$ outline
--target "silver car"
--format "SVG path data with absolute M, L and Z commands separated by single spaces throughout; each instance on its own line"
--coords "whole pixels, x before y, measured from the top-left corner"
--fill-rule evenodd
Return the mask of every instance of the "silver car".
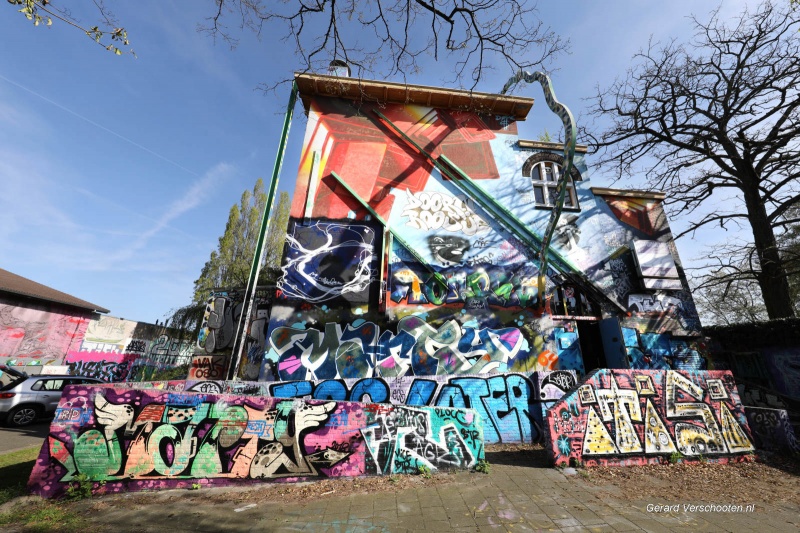
M 27 426 L 42 417 L 54 415 L 65 386 L 69 385 L 96 384 L 105 383 L 101 380 L 89 377 L 65 375 L 42 375 L 30 376 L 0 364 L 0 421 L 4 421 L 10 426 Z

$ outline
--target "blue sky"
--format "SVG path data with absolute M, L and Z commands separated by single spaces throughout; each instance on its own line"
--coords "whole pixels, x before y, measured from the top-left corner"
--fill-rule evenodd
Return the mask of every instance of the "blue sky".
M 57 20 L 50 28 L 32 26 L 9 4 L 0 8 L 0 39 L 6 51 L 0 55 L 0 267 L 110 309 L 112 315 L 151 323 L 192 299 L 193 283 L 224 229 L 229 209 L 258 178 L 271 175 L 289 89 L 287 85 L 276 94 L 257 91 L 258 84 L 288 78 L 300 64 L 286 44 L 269 34 L 260 41 L 245 32 L 236 50 L 194 30 L 213 10 L 213 1 L 178 2 L 140 1 L 109 5 L 126 28 L 139 59 L 115 56 Z M 558 58 L 553 81 L 558 97 L 580 118 L 596 85 L 606 86 L 629 67 L 631 56 L 650 39 L 687 38 L 692 31 L 687 14 L 704 15 L 717 4 L 693 1 L 648 2 L 632 1 L 542 3 L 541 16 L 558 32 L 572 41 L 571 54 Z M 522 138 L 534 138 L 545 128 L 554 133 L 561 125 L 547 108 L 538 85 L 516 92 L 537 99 L 533 112 L 521 127 Z M 305 122 L 298 103 L 279 189 L 292 192 Z M 411 84 L 440 85 L 452 63 L 425 61 L 421 75 L 407 78 Z M 677 243 L 684 263 L 691 265 L 705 244 L 720 236 L 712 231 L 694 241 L 683 239 Z M 74 16 L 93 25 L 96 18 L 90 1 L 69 2 Z M 508 73 L 500 69 L 475 89 L 496 93 L 508 79 Z M 732 17 L 746 2 L 724 2 L 721 13 Z M 609 186 L 610 181 L 598 172 L 590 174 L 593 186 Z M 671 220 L 674 232 L 685 225 L 679 220 Z

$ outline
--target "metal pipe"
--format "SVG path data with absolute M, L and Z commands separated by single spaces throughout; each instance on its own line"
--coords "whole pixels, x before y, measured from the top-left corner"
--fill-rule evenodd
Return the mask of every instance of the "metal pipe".
M 290 96 L 280 138 L 267 198 L 257 240 L 256 248 L 251 266 L 245 293 L 245 311 L 240 316 L 236 332 L 232 353 L 235 357 L 228 371 L 228 379 L 237 379 L 245 337 L 245 331 L 251 315 L 254 301 L 258 277 L 263 262 L 264 242 L 271 220 L 271 215 L 280 174 L 286 151 L 287 142 L 298 92 L 297 83 L 293 82 Z

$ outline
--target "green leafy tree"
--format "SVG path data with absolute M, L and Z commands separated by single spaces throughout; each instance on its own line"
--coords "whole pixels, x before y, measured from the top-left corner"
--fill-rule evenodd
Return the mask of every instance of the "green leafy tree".
M 263 181 L 259 177 L 252 191 L 247 190 L 242 194 L 240 203 L 232 206 L 230 210 L 224 233 L 219 239 L 217 249 L 211 252 L 210 258 L 203 267 L 198 278 L 194 283 L 194 291 L 192 303 L 174 311 L 169 320 L 172 327 L 193 330 L 198 327 L 203 315 L 206 301 L 212 290 L 217 288 L 242 289 L 246 287 L 252 262 L 254 257 L 262 218 L 267 199 Z M 291 204 L 288 193 L 281 192 L 277 206 L 270 215 L 270 222 L 264 245 L 262 266 L 257 285 L 270 285 L 276 282 L 279 274 Z

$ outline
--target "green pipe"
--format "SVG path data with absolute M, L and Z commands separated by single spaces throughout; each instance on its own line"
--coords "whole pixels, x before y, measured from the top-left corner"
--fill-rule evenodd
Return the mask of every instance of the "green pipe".
M 461 190 L 471 196 L 488 212 L 499 221 L 520 240 L 537 251 L 541 249 L 541 239 L 527 228 L 521 221 L 495 201 L 461 170 L 446 157 L 435 158 L 421 147 L 381 113 L 378 110 L 374 111 L 387 126 L 422 155 L 428 159 L 442 175 L 448 178 Z M 563 268 L 578 273 L 577 269 L 562 258 Z
M 577 268 L 555 251 L 544 245 L 541 238 L 530 230 L 527 226 L 512 213 L 497 202 L 466 174 L 444 155 L 436 158 L 426 151 L 379 111 L 373 111 L 386 126 L 433 164 L 442 175 L 450 179 L 454 185 L 478 202 L 483 208 L 526 245 L 540 253 L 540 268 L 539 283 L 540 305 L 544 304 L 544 292 L 542 284 L 548 263 L 543 257 L 552 259 L 553 265 L 560 273 L 578 278 L 603 299 L 610 301 L 622 309 L 619 305 L 600 291 L 595 289 L 594 284 Z
M 237 324 L 236 337 L 234 341 L 234 347 L 235 359 L 228 372 L 228 379 L 236 379 L 241 361 L 241 357 L 244 344 L 245 330 L 252 312 L 258 276 L 260 272 L 263 259 L 264 240 L 270 225 L 275 195 L 286 150 L 287 142 L 298 92 L 297 84 L 293 82 L 289 101 L 285 115 L 267 198 L 262 218 L 254 255 L 249 274 L 247 286 L 245 293 L 245 312 L 241 315 Z M 244 322 L 245 327 L 241 327 Z
M 409 244 L 405 242 L 373 208 L 363 199 L 337 174 L 331 170 L 330 175 L 350 193 L 352 197 L 356 200 L 389 231 L 394 238 L 411 254 L 414 259 L 424 267 L 432 274 L 436 281 L 446 289 L 450 288 L 443 276 L 439 273 L 418 254 Z

